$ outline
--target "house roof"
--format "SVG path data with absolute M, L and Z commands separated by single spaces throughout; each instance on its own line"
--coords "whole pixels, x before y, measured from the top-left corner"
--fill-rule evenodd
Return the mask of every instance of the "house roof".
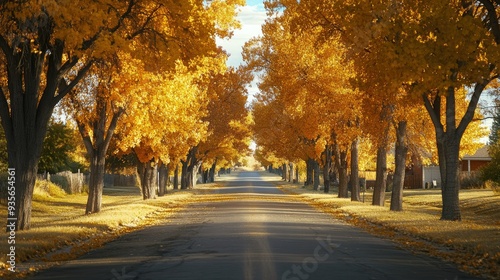
M 479 149 L 472 155 L 466 155 L 461 159 L 464 160 L 491 160 L 491 158 L 489 155 L 488 150 L 488 146 L 486 145 Z

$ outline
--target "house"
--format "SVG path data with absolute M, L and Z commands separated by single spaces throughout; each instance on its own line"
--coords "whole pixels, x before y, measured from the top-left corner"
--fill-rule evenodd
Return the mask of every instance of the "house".
M 491 157 L 489 155 L 488 150 L 488 146 L 486 145 L 476 151 L 477 152 L 472 155 L 466 155 L 462 158 L 461 162 L 461 166 L 460 170 L 463 172 L 467 172 L 469 176 L 473 172 L 480 170 L 479 169 L 487 164 L 491 161 Z
M 406 168 L 405 187 L 411 189 L 440 187 L 441 179 L 439 167 L 434 165 L 428 166 L 423 166 L 417 165 Z M 466 155 L 461 159 L 460 166 L 461 176 L 465 175 L 469 176 L 491 161 L 488 151 L 488 146 L 485 145 L 479 149 L 472 155 Z

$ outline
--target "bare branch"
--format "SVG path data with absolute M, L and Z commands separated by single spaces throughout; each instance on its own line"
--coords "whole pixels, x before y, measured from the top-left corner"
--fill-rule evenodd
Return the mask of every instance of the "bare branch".
M 472 120 L 479 101 L 481 94 L 490 81 L 491 80 L 486 80 L 481 83 L 477 83 L 475 86 L 474 91 L 468 105 L 467 110 L 465 114 L 459 124 L 457 128 L 457 132 L 459 135 L 463 135 L 468 125 Z
M 113 33 L 117 31 L 123 24 L 124 20 L 131 14 L 132 10 L 136 3 L 136 1 L 132 0 L 130 0 L 128 3 L 127 9 L 119 18 L 117 23 L 114 27 L 110 28 L 107 29 L 108 32 Z M 90 48 L 94 42 L 98 39 L 101 34 L 103 30 L 103 28 L 101 28 L 90 38 L 82 43 L 82 47 L 81 50 L 86 50 Z M 110 7 L 112 8 L 116 11 L 115 7 Z
M 82 69 L 80 69 L 76 77 L 68 84 L 67 85 L 65 81 L 64 83 L 64 79 L 61 79 L 62 84 L 59 85 L 59 89 L 58 94 L 54 97 L 53 102 L 54 107 L 59 101 L 73 89 L 80 81 L 84 77 L 91 67 L 93 63 L 93 61 L 89 61 Z
M 432 104 L 429 98 L 428 93 L 423 93 L 422 96 L 424 103 L 424 105 L 430 116 L 437 133 L 440 134 L 444 133 L 444 129 L 442 123 L 441 125 L 440 116 L 440 112 L 441 99 L 439 95 L 437 95 L 433 103 Z
M 495 2 L 488 0 L 478 0 L 484 7 L 487 11 L 488 20 L 485 23 L 487 26 L 491 31 L 495 38 L 495 42 L 500 45 L 500 28 L 499 19 L 496 12 L 497 8 L 494 3 L 498 6 L 500 1 L 495 1 Z

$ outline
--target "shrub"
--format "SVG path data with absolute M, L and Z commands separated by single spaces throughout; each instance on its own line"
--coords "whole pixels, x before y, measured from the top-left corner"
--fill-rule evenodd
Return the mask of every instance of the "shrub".
M 480 173 L 481 178 L 485 181 L 491 180 L 490 181 L 500 182 L 500 166 L 494 162 L 493 161 L 481 168 Z
M 460 179 L 460 188 L 463 189 L 481 189 L 485 188 L 485 183 L 483 179 L 479 176 L 475 176 L 473 175 L 471 176 L 466 176 Z
M 51 197 L 62 197 L 66 196 L 66 192 L 57 185 L 49 181 L 45 180 L 37 180 L 35 184 L 34 192 L 33 194 L 33 198 L 37 200 L 43 200 L 44 198 Z
M 489 180 L 485 182 L 485 184 L 486 188 L 491 189 L 495 195 L 500 195 L 500 184 L 496 182 Z

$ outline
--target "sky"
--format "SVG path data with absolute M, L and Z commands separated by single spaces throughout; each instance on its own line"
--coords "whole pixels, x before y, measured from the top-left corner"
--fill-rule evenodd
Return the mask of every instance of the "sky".
M 261 26 L 264 22 L 266 18 L 266 14 L 262 0 L 261 1 L 255 0 L 247 0 L 245 6 L 239 8 L 239 13 L 237 17 L 241 24 L 241 28 L 234 31 L 234 35 L 228 40 L 218 40 L 218 44 L 222 46 L 230 55 L 227 65 L 237 67 L 242 63 L 242 58 L 241 53 L 243 45 L 252 38 L 261 35 Z
M 239 8 L 239 13 L 237 17 L 241 24 L 241 28 L 236 30 L 231 38 L 227 40 L 223 40 L 219 39 L 217 43 L 225 49 L 228 53 L 230 55 L 226 64 L 229 66 L 237 67 L 243 63 L 241 52 L 245 42 L 249 41 L 250 39 L 261 35 L 261 25 L 265 22 L 266 14 L 262 0 L 247 0 L 245 6 Z M 249 99 L 250 101 L 258 90 L 256 83 L 258 82 L 256 80 L 248 87 Z

